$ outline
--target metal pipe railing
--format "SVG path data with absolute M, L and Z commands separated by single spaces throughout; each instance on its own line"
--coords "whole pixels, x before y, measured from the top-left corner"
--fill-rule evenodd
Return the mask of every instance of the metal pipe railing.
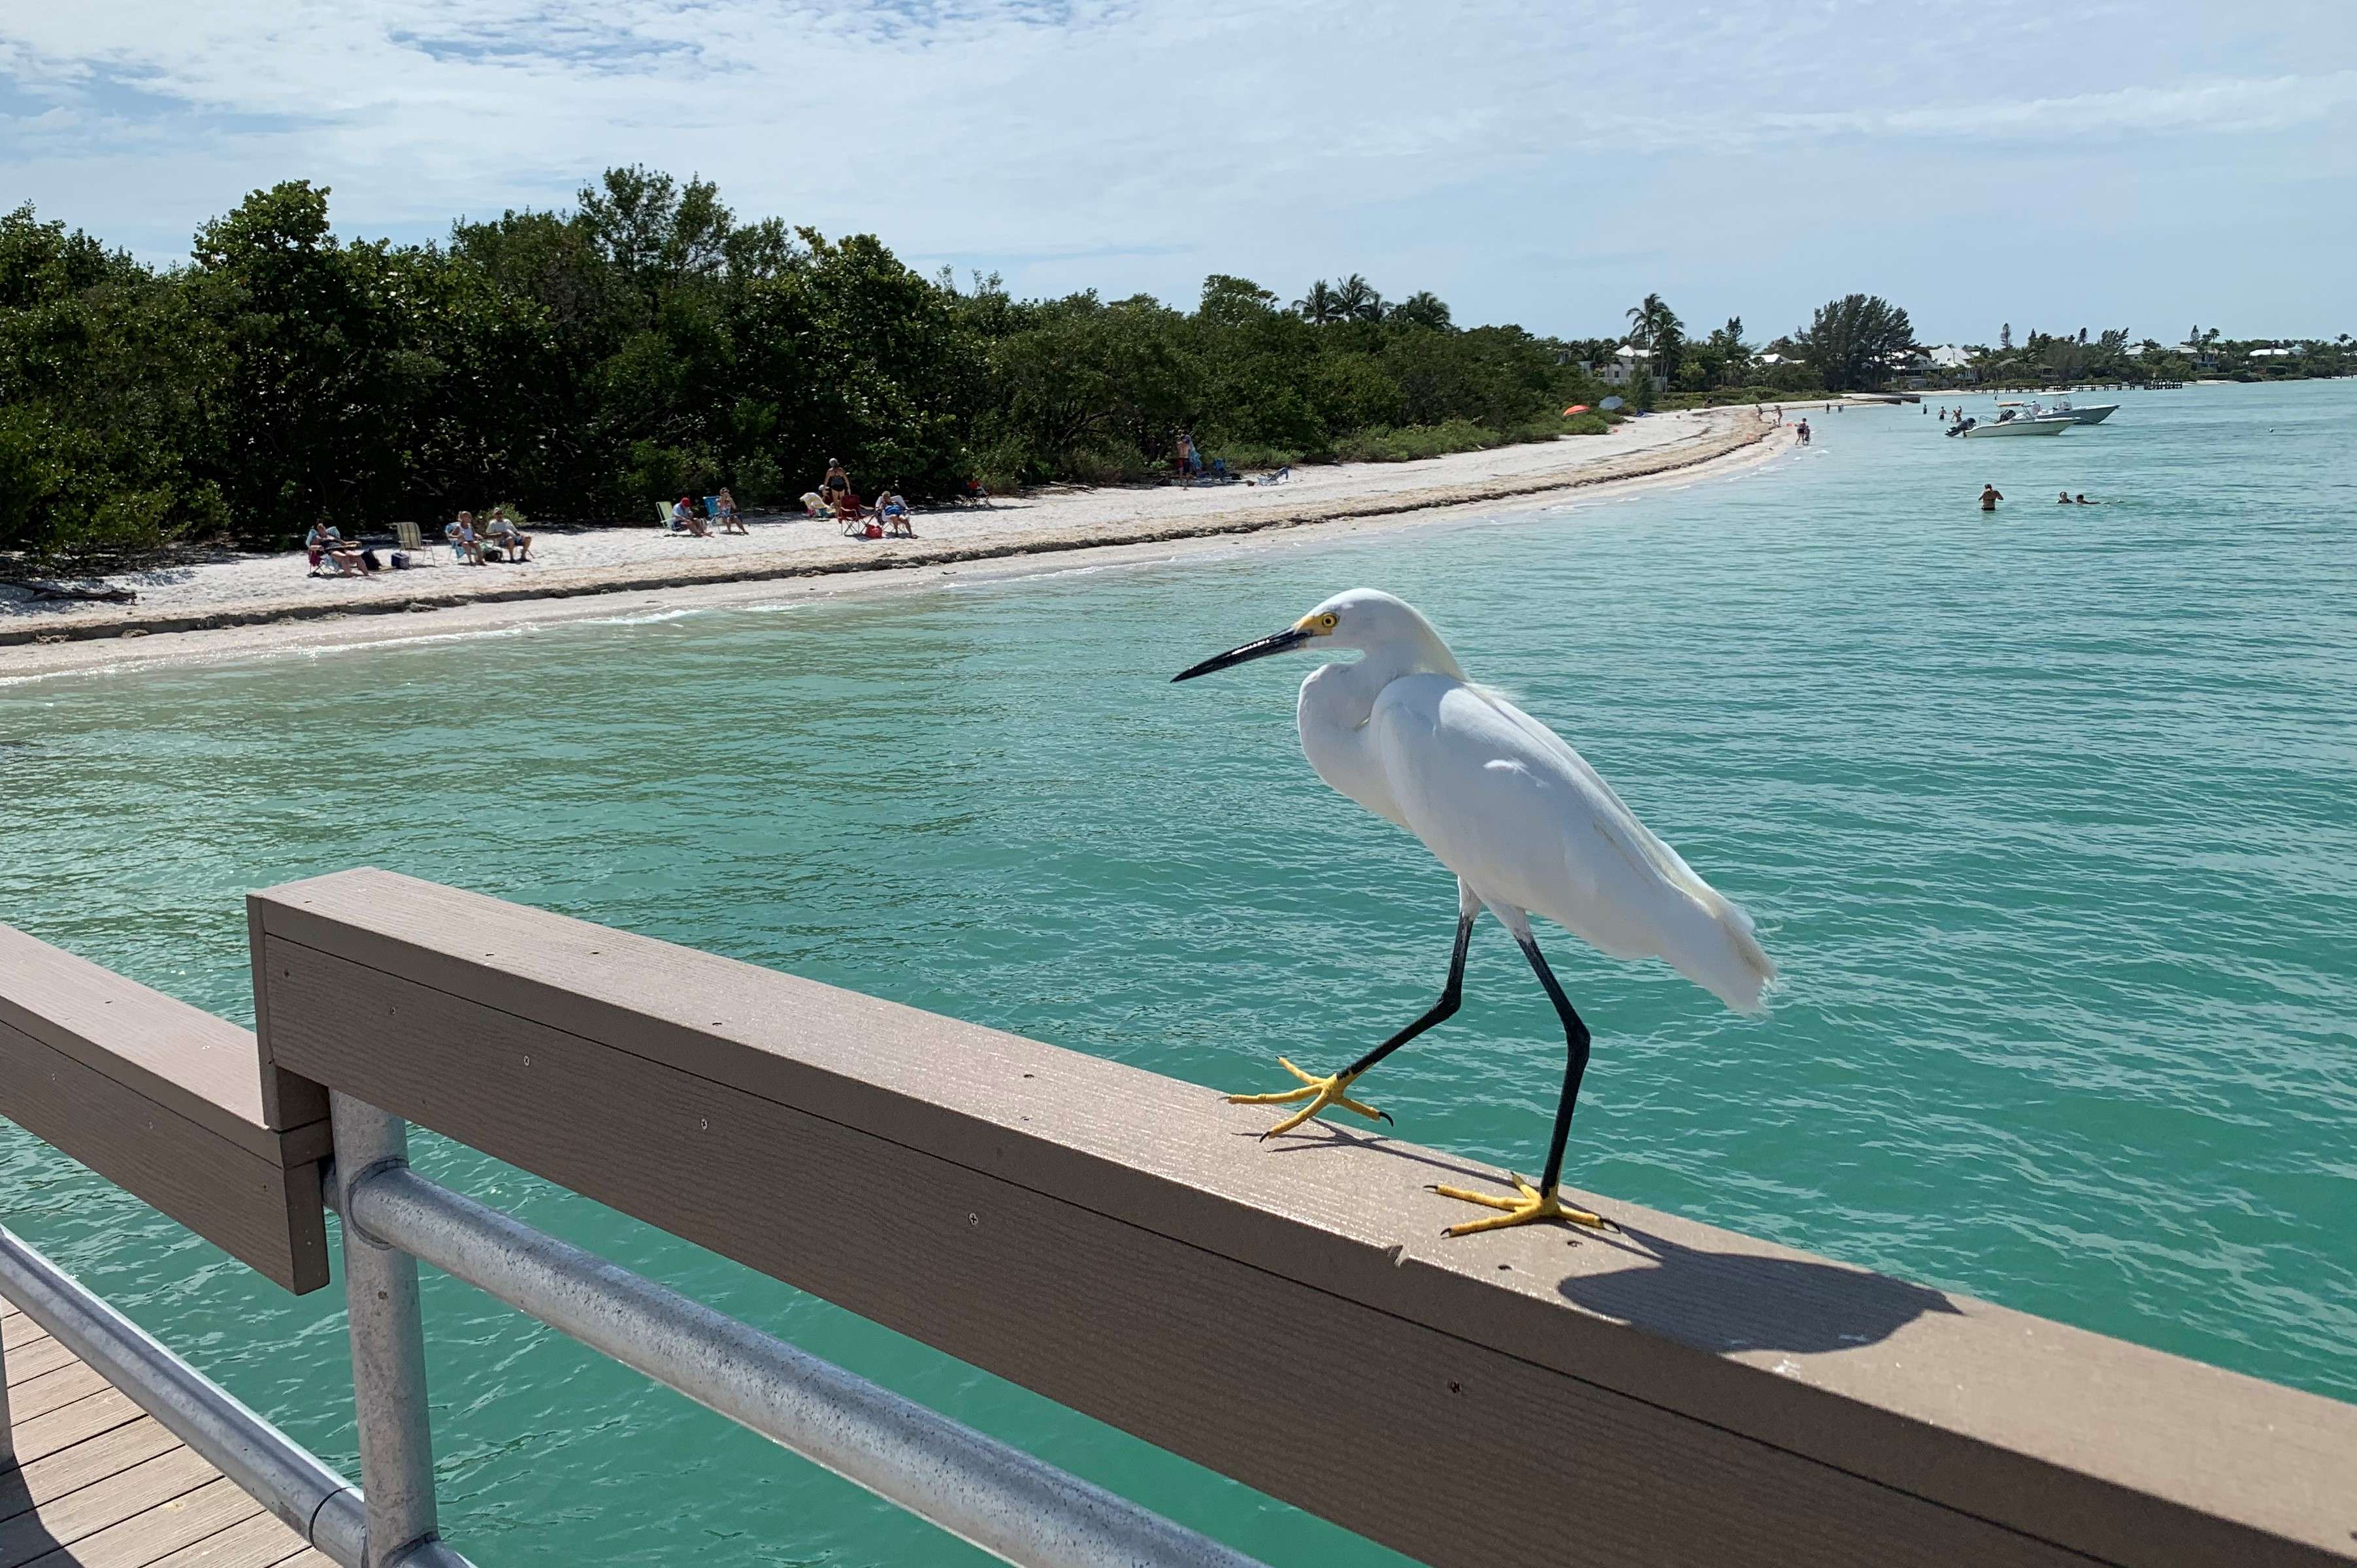
M 1006 1561 L 1038 1568 L 1258 1568 L 1254 1560 L 734 1319 L 420 1176 L 404 1163 L 383 1163 L 337 1183 L 348 1231 L 401 1249 Z
M 388 1568 L 438 1538 L 431 1428 L 415 1258 L 348 1222 L 341 1236 L 348 1322 L 368 1547 L 365 1568 Z M 339 1186 L 356 1184 L 390 1170 L 407 1170 L 406 1122 L 345 1093 L 330 1094 L 330 1112 L 338 1159 L 331 1174 Z
M 364 1517 L 361 1498 L 350 1483 L 5 1228 L 0 1228 L 0 1289 L 48 1333 L 313 1545 L 345 1568 L 364 1568 Z

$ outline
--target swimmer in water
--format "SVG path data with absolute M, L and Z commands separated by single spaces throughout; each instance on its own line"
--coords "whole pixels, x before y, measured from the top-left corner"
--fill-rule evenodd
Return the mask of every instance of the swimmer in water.
M 1993 485 L 1986 484 L 1979 499 L 1981 510 L 1985 511 L 1993 512 L 1996 508 L 1997 503 L 2004 499 Z

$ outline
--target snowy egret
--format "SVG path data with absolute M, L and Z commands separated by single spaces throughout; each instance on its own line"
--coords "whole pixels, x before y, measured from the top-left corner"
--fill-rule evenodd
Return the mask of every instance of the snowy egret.
M 1264 1137 L 1290 1131 L 1332 1105 L 1388 1122 L 1388 1115 L 1349 1096 L 1352 1082 L 1389 1054 L 1457 1012 L 1474 921 L 1486 906 L 1513 936 L 1561 1019 L 1566 1035 L 1567 1067 L 1542 1177 L 1535 1187 L 1517 1175 L 1511 1196 L 1440 1186 L 1435 1191 L 1505 1212 L 1448 1229 L 1451 1236 L 1549 1219 L 1600 1228 L 1609 1222 L 1558 1201 L 1557 1191 L 1570 1122 L 1589 1052 L 1590 1034 L 1549 968 L 1532 932 L 1529 915 L 1543 915 L 1616 959 L 1659 958 L 1735 1009 L 1755 1013 L 1777 972 L 1744 910 L 1715 891 L 1670 847 L 1643 826 L 1597 772 L 1558 736 L 1496 693 L 1472 683 L 1428 620 L 1400 598 L 1358 588 L 1330 597 L 1286 628 L 1194 665 L 1173 679 L 1183 682 L 1264 657 L 1320 645 L 1360 652 L 1357 661 L 1323 663 L 1301 685 L 1297 715 L 1301 744 L 1313 770 L 1338 792 L 1418 837 L 1458 879 L 1458 918 L 1448 979 L 1437 1004 L 1342 1070 L 1322 1078 L 1278 1058 L 1301 1086 L 1280 1093 L 1229 1095 L 1232 1103 L 1301 1103 Z

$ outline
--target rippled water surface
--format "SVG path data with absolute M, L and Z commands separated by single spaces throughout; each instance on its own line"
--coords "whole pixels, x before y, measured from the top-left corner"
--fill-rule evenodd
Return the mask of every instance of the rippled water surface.
M 1472 671 L 1560 728 L 1708 878 L 1755 910 L 1789 983 L 1766 1020 L 1737 1020 L 1664 969 L 1611 964 L 1555 936 L 1557 968 L 1599 1036 L 1569 1165 L 1577 1184 L 2349 1400 L 2357 1391 L 2357 383 L 2132 394 L 2111 424 L 2048 441 L 1959 444 L 1915 410 L 1818 414 L 1815 448 L 1727 479 L 1613 500 L 908 598 L 582 627 L 210 668 L 0 685 L 0 918 L 221 1013 L 249 1018 L 242 890 L 353 864 L 377 864 L 714 950 L 1222 1087 L 1268 1086 L 1278 1048 L 1340 1060 L 1420 1010 L 1442 977 L 1453 916 L 1451 882 L 1413 842 L 1323 790 L 1294 748 L 1291 691 L 1306 666 L 1272 661 L 1176 689 L 1168 675 L 1352 585 L 1389 587 L 1426 609 Z M 923 1526 L 436 1275 L 426 1291 L 446 1532 L 485 1565 L 696 1560 L 706 1565 L 979 1561 Z M 419 1162 L 456 1184 L 1274 1561 L 1372 1562 L 1384 1552 L 747 1271 L 467 1153 L 428 1143 Z M 353 1444 L 337 1293 L 292 1301 L 39 1144 L 0 1129 L 0 1207 L 10 1222 L 291 1430 L 348 1466 Z M 1464 1015 L 1381 1069 L 1381 1095 L 1408 1137 L 1495 1160 L 1534 1164 L 1560 1069 L 1560 1035 L 1509 942 L 1491 925 L 1477 940 Z M 1973 505 L 1985 478 L 2009 497 L 1993 518 Z

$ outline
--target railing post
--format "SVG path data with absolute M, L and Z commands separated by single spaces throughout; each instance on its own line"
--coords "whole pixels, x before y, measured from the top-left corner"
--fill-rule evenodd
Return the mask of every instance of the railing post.
M 342 1245 L 367 1539 L 366 1568 L 393 1568 L 421 1544 L 438 1539 L 416 1262 L 409 1254 L 369 1237 L 352 1222 L 350 1194 L 361 1182 L 389 1167 L 407 1165 L 406 1124 L 401 1118 L 340 1092 L 330 1096 L 339 1211 L 344 1216 Z
M 0 1468 L 11 1467 L 16 1464 L 13 1422 L 6 1393 L 5 1357 L 5 1346 L 0 1346 Z

